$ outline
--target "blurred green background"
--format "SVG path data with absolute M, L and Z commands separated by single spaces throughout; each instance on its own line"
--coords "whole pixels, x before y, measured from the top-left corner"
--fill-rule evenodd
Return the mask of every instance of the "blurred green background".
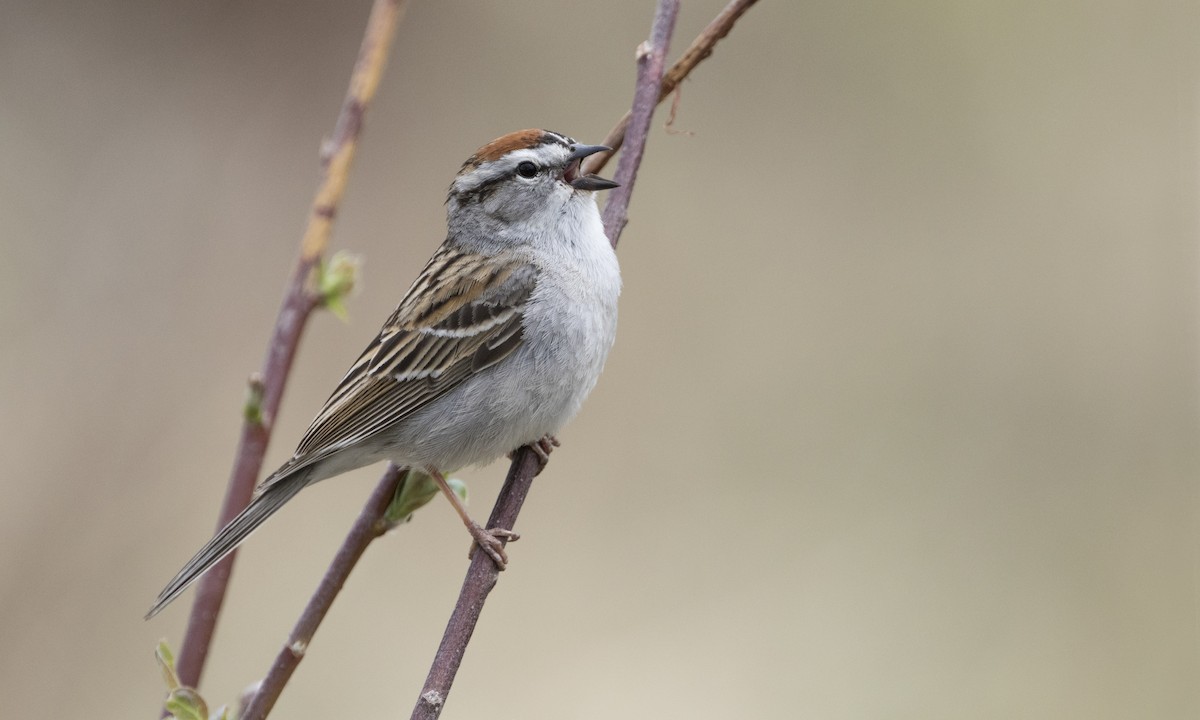
M 1200 13 L 1193 2 L 761 2 L 684 86 L 674 135 L 656 123 L 620 250 L 625 280 L 620 337 L 601 382 L 524 508 L 511 566 L 488 604 L 444 718 L 1180 718 L 1200 716 L 1197 615 L 1197 71 Z M 192 594 L 148 624 L 140 618 L 161 586 L 212 531 L 232 456 L 247 374 L 258 368 L 316 184 L 318 142 L 332 127 L 365 22 L 369 2 L 9 2 L 0 3 L 0 444 L 0 716 L 152 718 L 163 688 L 151 654 L 160 637 L 178 646 Z M 506 131 L 540 125 L 597 143 L 631 99 L 634 49 L 649 29 L 651 1 L 412 3 L 367 128 L 333 244 L 365 255 L 365 282 L 346 325 L 322 313 L 308 330 L 267 464 L 282 463 L 322 402 L 444 236 L 444 190 L 466 155 Z M 367 552 L 276 710 L 278 718 L 407 717 L 463 578 L 468 537 L 441 500 Z M 256 535 L 243 550 L 202 689 L 213 702 L 229 701 L 264 672 L 382 468 L 371 468 L 310 489 Z M 504 474 L 502 463 L 468 474 L 476 515 L 485 516 Z M 674 46 L 676 55 L 723 4 L 685 2 Z

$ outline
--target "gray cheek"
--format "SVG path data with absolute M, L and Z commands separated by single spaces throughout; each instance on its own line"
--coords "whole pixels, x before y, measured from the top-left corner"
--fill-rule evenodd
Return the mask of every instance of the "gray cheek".
M 538 213 L 545 205 L 545 193 L 541 192 L 544 188 L 537 186 L 506 185 L 498 188 L 483 201 L 483 208 L 490 216 L 507 223 L 517 223 L 528 219 Z

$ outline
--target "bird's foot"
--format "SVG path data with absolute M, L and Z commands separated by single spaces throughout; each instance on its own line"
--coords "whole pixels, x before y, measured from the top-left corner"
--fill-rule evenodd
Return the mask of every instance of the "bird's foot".
M 539 471 L 545 467 L 554 448 L 562 446 L 560 441 L 552 435 L 548 434 L 537 440 L 527 445 L 538 456 L 540 466 Z M 510 460 L 514 459 L 517 451 L 513 450 L 505 455 Z
M 537 474 L 544 470 L 549 460 L 550 455 L 554 448 L 561 445 L 560 441 L 551 434 L 547 434 L 538 440 L 529 444 L 528 447 L 537 455 L 539 463 Z
M 507 556 L 505 552 L 505 542 L 514 542 L 521 537 L 518 533 L 501 528 L 494 528 L 484 529 L 476 523 L 472 523 L 467 527 L 470 533 L 475 540 L 475 544 L 471 547 L 468 557 L 473 558 L 476 550 L 482 548 L 490 557 L 499 571 L 505 570 L 507 566 Z

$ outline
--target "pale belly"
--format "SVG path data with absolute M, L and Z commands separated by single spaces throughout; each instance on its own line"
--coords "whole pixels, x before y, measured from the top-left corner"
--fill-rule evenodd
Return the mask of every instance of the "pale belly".
M 523 344 L 505 360 L 465 381 L 460 387 L 421 410 L 378 438 L 378 454 L 399 464 L 431 466 L 446 472 L 487 462 L 547 434 L 557 433 L 576 413 L 596 383 L 615 336 L 617 288 L 606 296 L 582 298 L 553 293 L 553 288 L 539 289 L 541 296 L 532 299 L 526 313 Z

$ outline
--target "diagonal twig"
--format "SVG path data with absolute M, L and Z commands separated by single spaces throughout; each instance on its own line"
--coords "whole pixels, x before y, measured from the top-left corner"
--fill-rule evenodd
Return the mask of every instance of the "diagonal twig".
M 373 492 L 316 590 L 263 681 L 244 712 L 239 715 L 239 720 L 260 720 L 268 715 L 291 676 L 303 658 L 316 631 L 354 567 L 370 543 L 388 530 L 385 516 L 401 482 L 405 481 L 402 471 L 390 463 L 381 481 Z
M 680 58 L 664 73 L 659 93 L 659 102 L 669 96 L 700 62 L 709 57 L 720 40 L 727 36 L 736 22 L 757 0 L 732 0 L 693 41 Z M 583 171 L 587 173 L 599 173 L 624 142 L 627 128 L 632 118 L 632 108 L 611 129 L 602 144 L 612 148 L 613 152 L 596 154 L 585 160 Z
M 667 51 L 681 0 L 659 0 L 649 40 L 638 48 L 638 78 L 628 135 L 629 143 L 620 160 L 614 179 L 622 185 L 611 192 L 603 213 L 606 232 L 615 249 L 626 220 L 629 199 L 643 152 L 652 114 L 659 100 L 659 88 Z M 474 553 L 456 605 L 443 636 L 425 683 L 411 715 L 412 720 L 436 720 L 440 715 L 485 601 L 498 579 L 499 572 L 490 558 L 483 553 Z M 512 530 L 534 477 L 541 467 L 532 449 L 526 445 L 515 454 L 507 477 L 487 527 Z
M 498 580 L 499 572 L 490 556 L 482 552 L 474 552 L 459 597 L 412 715 L 413 720 L 431 720 L 439 716 L 483 607 L 486 598 Z M 486 526 L 492 528 L 512 529 L 536 474 L 540 471 L 541 465 L 538 457 L 530 447 L 524 446 L 515 453 L 507 476 Z
M 624 149 L 620 156 L 615 178 L 621 184 L 610 192 L 605 204 L 602 216 L 605 230 L 614 249 L 628 220 L 628 207 L 637 175 L 644 153 L 653 113 L 660 100 L 666 96 L 661 89 L 666 54 L 678 11 L 678 3 L 660 2 L 653 23 L 650 39 L 638 48 L 637 60 L 638 70 L 635 94 L 625 135 Z
M 367 546 L 378 534 L 364 531 L 382 512 L 375 502 L 395 487 L 389 467 L 299 619 L 293 632 L 252 701 L 245 717 L 254 720 L 265 716 L 273 706 L 301 658 L 290 657 L 292 640 L 310 641 L 333 600 L 333 596 Z M 413 717 L 436 717 L 449 689 L 486 597 L 499 578 L 493 563 L 484 553 L 476 553 L 468 570 L 461 594 Z M 664 75 L 654 103 L 661 102 L 699 62 L 710 55 L 715 44 L 727 35 L 734 23 L 756 0 L 733 0 L 693 42 L 680 60 Z M 541 464 L 533 451 L 526 446 L 515 453 L 506 479 L 486 527 L 511 529 Z M 632 110 L 618 122 L 604 142 L 615 150 L 623 144 L 632 114 Z M 636 102 L 645 110 L 648 99 L 655 96 L 650 76 L 640 72 Z M 621 228 L 625 223 L 628 200 L 614 202 L 611 193 L 604 209 L 621 207 Z M 598 172 L 611 154 L 591 156 L 600 161 L 587 172 Z M 606 231 L 615 245 L 620 233 L 606 225 Z M 649 60 L 649 54 L 639 53 L 639 72 Z M 649 126 L 650 115 L 647 111 L 642 143 Z M 663 63 L 660 58 L 658 65 L 660 74 Z M 623 177 L 618 167 L 617 180 Z
M 261 412 L 247 413 L 217 527 L 222 528 L 249 502 L 270 438 L 273 419 L 278 411 L 286 381 L 308 317 L 323 302 L 312 286 L 311 278 L 326 249 L 332 224 L 344 193 L 365 112 L 376 92 L 398 20 L 405 6 L 405 0 L 375 0 L 348 91 L 332 135 L 322 150 L 323 173 L 310 213 L 299 255 L 269 344 L 256 390 L 261 389 Z M 199 581 L 177 665 L 180 682 L 188 687 L 198 686 L 235 559 L 232 552 Z

